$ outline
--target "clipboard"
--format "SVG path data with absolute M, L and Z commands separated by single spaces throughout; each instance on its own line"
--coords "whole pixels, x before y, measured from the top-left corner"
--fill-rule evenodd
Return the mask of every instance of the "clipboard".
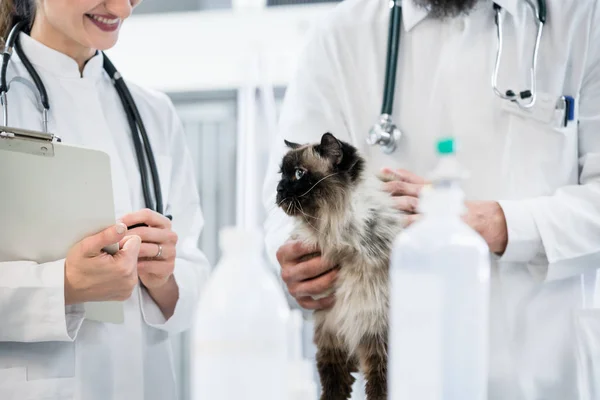
M 70 248 L 84 238 L 115 224 L 115 216 L 110 161 L 108 154 L 101 151 L 62 143 L 56 135 L 0 126 L 0 193 L 0 246 L 0 262 L 13 261 L 33 261 L 39 264 L 65 258 Z M 124 322 L 124 307 L 121 301 L 85 303 L 85 318 L 94 321 L 119 324 Z M 104 250 L 113 254 L 118 250 L 118 243 Z

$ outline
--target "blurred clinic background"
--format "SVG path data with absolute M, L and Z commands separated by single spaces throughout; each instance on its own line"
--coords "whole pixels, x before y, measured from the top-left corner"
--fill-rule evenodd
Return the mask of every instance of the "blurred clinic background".
M 122 29 L 118 45 L 107 53 L 129 81 L 162 91 L 171 97 L 183 122 L 189 145 L 195 161 L 197 182 L 205 218 L 205 228 L 198 244 L 214 266 L 219 259 L 218 232 L 224 226 L 239 224 L 243 226 L 262 224 L 264 216 L 261 200 L 262 183 L 266 172 L 267 154 L 276 132 L 277 115 L 286 87 L 294 72 L 297 58 L 311 25 L 336 5 L 336 0 L 144 0 Z M 172 339 L 180 387 L 180 400 L 190 400 L 191 383 L 189 377 L 190 364 L 189 345 L 193 332 L 187 332 Z M 305 343 L 310 356 L 311 328 L 306 326 Z

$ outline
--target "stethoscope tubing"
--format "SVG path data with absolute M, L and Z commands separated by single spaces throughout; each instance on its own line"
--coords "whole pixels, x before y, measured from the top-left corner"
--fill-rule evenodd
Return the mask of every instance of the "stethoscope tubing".
M 112 80 L 122 104 L 130 127 L 140 173 L 144 200 L 147 208 L 152 209 L 161 214 L 165 213 L 160 182 L 156 161 L 148 135 L 140 113 L 128 87 L 120 74 L 107 56 L 103 52 L 103 67 Z M 23 31 L 26 25 L 25 21 L 19 21 L 12 29 L 6 42 L 6 46 L 2 55 L 2 63 L 0 73 L 0 98 L 3 108 L 4 122 L 6 126 L 8 119 L 8 112 L 7 95 L 9 88 L 7 81 L 7 68 L 12 55 L 13 46 L 31 78 L 36 86 L 43 109 L 44 123 L 44 132 L 47 132 L 48 113 L 50 106 L 46 89 L 40 77 L 21 47 L 19 33 Z M 150 190 L 148 167 L 152 178 L 156 204 L 154 206 Z M 168 215 L 169 220 L 173 217 Z
M 366 141 L 370 144 L 379 144 L 387 154 L 397 148 L 394 142 L 396 137 L 401 135 L 394 135 L 393 131 L 398 129 L 392 120 L 398 60 L 399 56 L 399 46 L 401 35 L 402 15 L 401 0 L 390 0 L 390 16 L 386 60 L 386 67 L 381 114 L 375 127 L 371 129 L 370 138 Z M 498 89 L 497 83 L 503 48 L 503 23 L 501 6 L 494 2 L 495 20 L 497 31 L 497 49 L 495 62 L 491 80 L 493 91 L 500 98 L 516 103 L 520 108 L 529 109 L 535 104 L 537 92 L 536 87 L 538 54 L 542 35 L 543 28 L 547 20 L 547 9 L 546 0 L 537 0 L 538 8 L 533 4 L 533 0 L 525 0 L 533 11 L 537 24 L 536 40 L 531 62 L 530 73 L 531 89 L 524 90 L 517 94 L 509 89 L 504 93 Z M 383 132 L 372 138 L 371 132 Z M 527 103 L 520 100 L 530 99 Z

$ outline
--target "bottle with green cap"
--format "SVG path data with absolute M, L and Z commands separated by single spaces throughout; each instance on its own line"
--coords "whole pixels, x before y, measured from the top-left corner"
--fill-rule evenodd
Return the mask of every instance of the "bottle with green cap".
M 490 259 L 488 247 L 484 240 L 462 220 L 466 210 L 461 182 L 467 175 L 458 162 L 456 140 L 447 136 L 436 143 L 438 163 L 428 178 L 432 184 L 421 191 L 418 210 L 422 217 L 402 232 L 395 240 L 391 256 L 390 277 L 389 395 L 389 400 L 412 399 L 457 400 L 487 400 L 489 287 Z

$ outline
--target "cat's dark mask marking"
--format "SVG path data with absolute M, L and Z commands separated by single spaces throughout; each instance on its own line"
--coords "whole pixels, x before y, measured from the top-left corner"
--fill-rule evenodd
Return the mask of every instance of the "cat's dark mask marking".
M 330 133 L 325 133 L 322 137 L 320 143 L 306 145 L 285 141 L 286 146 L 290 149 L 283 158 L 280 170 L 282 176 L 277 189 L 277 203 L 288 215 L 297 215 L 303 212 L 315 216 L 321 209 L 329 204 L 343 202 L 351 186 L 356 184 L 360 178 L 364 167 L 364 161 L 355 147 L 336 138 Z

